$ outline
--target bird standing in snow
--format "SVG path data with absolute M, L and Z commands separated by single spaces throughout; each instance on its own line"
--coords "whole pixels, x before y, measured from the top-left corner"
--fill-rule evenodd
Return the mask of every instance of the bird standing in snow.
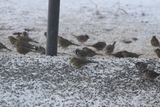
M 106 43 L 104 42 L 98 42 L 92 45 L 88 45 L 88 46 L 92 46 L 93 47 L 97 50 L 99 51 L 104 49 L 106 45 Z
M 63 48 L 66 48 L 70 46 L 71 45 L 80 46 L 76 44 L 71 42 L 71 41 L 68 40 L 60 36 L 58 37 L 58 41 L 59 45 Z
M 115 46 L 115 42 L 116 43 L 115 41 L 112 45 L 107 45 L 105 49 L 105 53 L 110 55 L 114 50 Z
M 76 37 L 77 40 L 82 43 L 86 42 L 89 38 L 89 36 L 87 35 L 82 35 L 76 36 L 72 34 L 75 38 Z
M 157 36 L 153 36 L 150 42 L 152 46 L 156 47 L 160 47 L 160 44 L 157 38 L 155 37 Z

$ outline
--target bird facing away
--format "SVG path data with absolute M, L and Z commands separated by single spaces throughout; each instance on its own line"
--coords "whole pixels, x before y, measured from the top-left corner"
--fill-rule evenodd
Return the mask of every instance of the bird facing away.
M 159 59 L 160 57 L 160 49 L 156 48 L 158 49 L 154 49 L 156 50 L 154 51 L 158 57 Z
M 115 42 L 116 43 L 115 41 L 112 45 L 107 45 L 105 49 L 105 53 L 110 55 L 114 50 L 115 46 Z
M 90 49 L 86 47 L 85 46 L 82 50 L 88 53 L 87 54 L 88 57 L 92 57 L 96 55 L 103 55 L 99 53 L 97 53 L 91 49 Z
M 85 65 L 87 65 L 89 63 L 98 63 L 98 62 L 85 59 L 80 59 L 78 58 L 75 57 L 71 58 L 71 63 L 75 66 L 79 68 L 80 68 Z
M 71 45 L 80 46 L 76 44 L 71 42 L 71 41 L 68 40 L 60 36 L 58 37 L 58 41 L 59 45 L 63 48 L 66 48 L 70 46 Z
M 0 51 L 2 49 L 6 49 L 10 51 L 11 51 L 11 50 L 7 48 L 7 47 L 0 42 Z
M 141 54 L 138 55 L 138 54 L 126 51 L 124 51 L 122 52 L 123 56 L 123 57 L 127 57 L 138 58 Z
M 15 37 L 19 40 L 27 42 L 32 42 L 37 43 L 39 42 L 35 41 L 29 37 L 27 36 L 22 36 L 18 35 Z
M 76 48 L 75 53 L 78 58 L 82 58 L 83 59 L 87 57 L 87 52 L 84 51 L 79 49 L 77 49 Z
M 25 54 L 24 55 L 28 53 L 29 52 L 35 52 L 31 50 L 33 49 L 28 48 L 24 46 L 19 42 L 17 41 L 15 44 L 17 52 L 21 54 Z
M 152 46 L 156 47 L 160 47 L 160 44 L 157 38 L 155 37 L 157 36 L 153 36 L 150 42 Z
M 144 70 L 147 69 L 148 64 L 143 62 L 137 62 L 136 64 L 135 62 L 135 66 L 142 74 Z
M 151 80 L 151 81 L 157 78 L 160 74 L 158 73 L 153 70 L 146 69 L 145 71 L 144 69 L 146 79 Z
M 92 46 L 93 47 L 97 50 L 99 50 L 97 51 L 103 50 L 106 45 L 106 43 L 104 42 L 98 42 L 92 45 L 88 45 L 88 46 Z
M 75 38 L 76 37 L 77 40 L 82 43 L 86 42 L 89 38 L 89 36 L 87 35 L 82 35 L 76 36 L 72 34 Z
M 35 46 L 35 51 L 41 54 L 41 55 L 44 54 L 45 54 L 45 48 L 41 46 Z

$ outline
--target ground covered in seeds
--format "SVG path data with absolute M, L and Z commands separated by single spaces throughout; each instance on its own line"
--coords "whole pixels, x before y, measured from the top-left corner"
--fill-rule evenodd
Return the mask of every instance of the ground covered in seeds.
M 144 106 L 149 106 L 153 105 L 156 107 L 160 106 L 160 78 L 158 78 L 153 82 L 148 81 L 143 78 L 135 67 L 135 63 L 138 61 L 142 61 L 148 63 L 150 69 L 155 69 L 156 72 L 159 72 L 156 70 L 160 69 L 160 60 L 156 59 L 132 58 L 121 59 L 115 58 L 95 58 L 90 60 L 98 61 L 100 63 L 89 64 L 81 68 L 77 68 L 70 64 L 70 57 L 66 56 L 51 57 L 47 56 L 32 56 L 34 57 L 26 56 L 17 56 L 15 55 L 13 59 L 8 55 L 1 55 L 0 60 L 1 58 L 0 69 L 1 70 L 0 75 L 1 99 L 0 104 L 4 107 L 14 107 L 21 106 L 19 107 L 29 106 L 44 106 L 48 107 L 63 106 L 75 106 L 84 107 L 89 106 L 89 107 L 93 106 L 97 107 L 98 106 Z
M 80 47 L 75 46 L 71 46 L 65 50 L 58 46 L 58 56 L 51 57 L 31 52 L 26 55 L 21 55 L 17 53 L 15 47 L 11 45 L 8 39 L 8 36 L 15 36 L 11 34 L 18 31 L 22 32 L 26 28 L 33 29 L 29 33 L 30 37 L 39 42 L 39 44 L 34 44 L 45 47 L 46 39 L 43 35 L 47 28 L 47 6 L 48 2 L 45 0 L 0 0 L 0 42 L 13 51 L 11 52 L 4 50 L 0 50 L 0 105 L 3 107 L 34 107 L 38 106 L 43 107 L 91 107 L 104 107 L 108 106 L 113 107 L 119 106 L 134 107 L 140 106 L 143 107 L 149 106 L 160 107 L 160 76 L 153 82 L 145 80 L 135 67 L 135 63 L 139 61 L 145 62 L 149 64 L 149 69 L 153 69 L 160 74 L 160 61 L 154 52 L 156 48 L 150 45 L 150 39 L 154 34 L 160 41 L 160 24 L 159 26 L 160 18 L 160 9 L 159 0 L 134 0 L 133 2 L 126 0 L 106 0 L 108 1 L 100 0 L 85 0 L 61 0 L 61 4 L 59 30 L 59 35 L 81 45 Z M 70 60 L 74 55 L 73 51 L 78 48 L 82 48 L 86 45 L 92 44 L 98 41 L 104 41 L 107 45 L 117 41 L 115 48 L 114 53 L 125 50 L 139 54 L 143 54 L 138 58 L 116 58 L 106 55 L 89 58 L 91 60 L 97 61 L 99 63 L 89 64 L 81 68 L 77 68 L 70 63 Z M 79 35 L 82 34 L 88 34 L 90 38 L 85 44 L 80 44 L 71 34 Z M 132 42 L 129 45 L 122 42 L 124 40 Z M 139 39 L 135 41 L 131 38 L 136 38 Z M 104 50 L 97 53 L 101 53 L 104 54 Z

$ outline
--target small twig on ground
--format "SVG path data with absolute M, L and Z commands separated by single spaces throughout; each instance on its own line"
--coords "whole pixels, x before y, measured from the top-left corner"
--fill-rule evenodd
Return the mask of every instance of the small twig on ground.
M 120 9 L 122 11 L 126 14 L 128 14 L 125 10 L 120 7 L 120 3 L 118 2 L 116 3 L 115 3 L 112 7 L 116 5 L 117 3 L 118 5 L 117 13 L 118 13 Z
M 89 1 L 94 5 L 95 5 L 96 10 L 95 13 L 97 15 L 101 15 L 100 11 L 98 9 L 98 5 L 96 4 L 91 0 Z

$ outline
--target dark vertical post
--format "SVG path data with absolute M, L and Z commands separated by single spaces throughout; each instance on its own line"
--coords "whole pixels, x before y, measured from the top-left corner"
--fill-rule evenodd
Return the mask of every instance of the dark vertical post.
M 60 0 L 49 0 L 48 9 L 48 21 L 47 36 L 47 42 L 46 51 L 46 55 L 52 55 L 50 56 L 57 55 L 57 43 L 58 35 L 59 19 L 59 12 L 60 4 Z

